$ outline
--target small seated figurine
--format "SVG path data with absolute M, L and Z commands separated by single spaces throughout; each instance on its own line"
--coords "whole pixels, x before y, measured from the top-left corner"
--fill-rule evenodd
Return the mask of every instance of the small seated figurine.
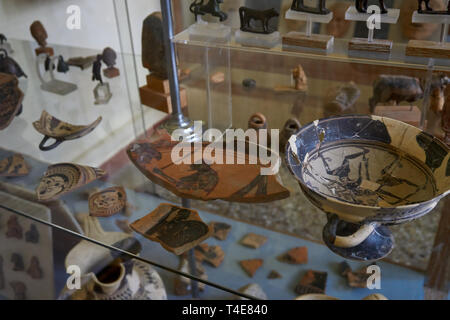
M 279 14 L 274 8 L 267 10 L 256 10 L 244 7 L 240 7 L 239 11 L 241 26 L 240 30 L 247 32 L 269 34 L 274 32 L 277 30 L 272 30 L 269 26 L 269 22 L 272 18 L 280 16 Z M 251 25 L 252 20 L 257 21 L 261 21 L 262 25 L 262 30 L 258 30 L 258 29 Z
M 329 12 L 331 11 L 326 8 L 326 0 L 318 0 L 318 5 L 316 8 L 312 8 L 304 5 L 304 0 L 294 0 L 291 7 L 291 10 L 302 12 L 325 15 L 331 13 Z
M 356 0 L 355 5 L 356 8 L 358 12 L 363 13 L 367 13 L 368 5 L 368 0 Z M 384 0 L 379 0 L 379 4 L 381 11 L 382 14 L 384 14 L 388 13 L 388 11 L 385 5 Z
M 226 13 L 225 13 L 220 10 L 220 4 L 222 4 L 224 0 L 209 0 L 207 4 L 204 4 L 204 0 L 199 0 L 199 3 L 197 0 L 193 0 L 195 1 L 190 5 L 190 11 L 195 15 L 195 19 L 197 22 L 198 15 L 200 15 L 211 14 L 212 16 L 219 17 L 219 18 L 221 22 L 225 21 L 228 17 Z
M 418 0 L 418 13 L 425 14 L 450 14 L 450 2 L 448 2 L 448 6 L 446 11 L 434 11 L 432 7 L 430 5 L 430 1 L 432 0 Z M 425 1 L 425 11 L 423 8 L 423 4 Z

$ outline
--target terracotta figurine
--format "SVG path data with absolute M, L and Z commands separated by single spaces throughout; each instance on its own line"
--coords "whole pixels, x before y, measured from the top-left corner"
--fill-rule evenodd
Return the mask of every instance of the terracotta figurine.
M 119 76 L 119 70 L 113 66 L 116 64 L 117 54 L 112 48 L 108 47 L 103 50 L 102 57 L 103 62 L 107 65 L 107 68 L 103 70 L 104 75 L 108 78 L 113 78 Z
M 34 39 L 36 40 L 40 47 L 36 49 L 35 50 L 36 55 L 38 55 L 44 53 L 50 56 L 53 56 L 54 52 L 52 47 L 47 47 L 47 41 L 46 41 L 48 37 L 46 30 L 40 21 L 35 21 L 31 24 L 30 29 L 30 31 Z

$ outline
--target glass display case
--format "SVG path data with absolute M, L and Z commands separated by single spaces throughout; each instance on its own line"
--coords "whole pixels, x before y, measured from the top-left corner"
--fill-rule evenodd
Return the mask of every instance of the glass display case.
M 39 4 L 18 0 L 0 0 L 0 49 L 0 83 L 13 83 L 15 95 L 0 92 L 2 108 L 0 129 L 0 297 L 7 299 L 299 299 L 388 299 L 397 300 L 448 299 L 448 189 L 448 127 L 450 59 L 447 4 L 445 0 L 432 3 L 443 24 L 414 24 L 418 1 L 385 0 L 389 16 L 353 12 L 355 1 L 314 1 L 270 0 L 180 1 L 160 0 L 43 1 Z M 188 156 L 200 149 L 204 158 L 209 146 L 230 134 L 237 141 L 242 131 L 244 150 L 233 150 L 232 159 L 254 159 L 256 163 L 175 162 L 176 138 L 190 136 Z M 327 171 L 314 178 L 320 186 L 315 189 L 297 171 L 294 159 L 300 167 Z M 371 146 L 354 145 L 328 153 L 326 147 L 358 137 Z M 252 144 L 269 149 L 271 162 L 262 164 L 262 154 L 252 154 Z M 12 57 L 27 77 L 1 68 Z M 434 42 L 439 50 L 418 49 L 416 41 Z M 310 142 L 324 164 L 314 162 L 314 152 L 300 155 Z M 281 164 L 274 174 L 265 175 L 257 171 L 276 163 Z M 389 151 L 370 158 L 371 147 Z M 339 211 L 331 208 L 337 203 L 351 206 Z M 344 120 L 333 129 L 325 123 Z M 373 125 L 372 138 L 363 131 Z M 351 241 L 353 245 L 339 246 L 338 241 Z M 398 185 L 402 187 L 403 196 L 394 193 Z M 426 211 L 412 208 L 426 203 Z M 372 240 L 387 246 L 370 246 Z M 217 159 L 217 149 L 208 156 Z M 377 216 L 368 212 L 375 207 Z

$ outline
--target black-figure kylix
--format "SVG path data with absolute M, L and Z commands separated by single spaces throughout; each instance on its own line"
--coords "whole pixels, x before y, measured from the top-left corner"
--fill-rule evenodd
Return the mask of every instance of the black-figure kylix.
M 450 149 L 439 140 L 415 127 L 392 119 L 373 116 L 356 116 L 335 117 L 314 122 L 304 127 L 291 139 L 287 149 L 286 158 L 289 168 L 298 181 L 303 192 L 312 203 L 327 214 L 328 222 L 323 231 L 323 240 L 332 251 L 348 259 L 361 260 L 378 260 L 388 255 L 394 247 L 394 239 L 387 226 L 404 223 L 419 218 L 428 213 L 450 192 Z

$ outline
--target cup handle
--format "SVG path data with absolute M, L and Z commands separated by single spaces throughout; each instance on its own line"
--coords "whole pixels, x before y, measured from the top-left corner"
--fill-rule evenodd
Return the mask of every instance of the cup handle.
M 339 221 L 340 221 L 337 215 L 333 215 L 328 221 L 327 225 L 325 226 L 326 232 L 330 238 L 328 239 L 330 243 L 337 247 L 344 248 L 349 248 L 356 247 L 367 239 L 372 233 L 375 229 L 377 225 L 376 223 L 363 224 L 357 231 L 352 234 L 348 236 L 340 236 L 336 235 L 336 232 Z
M 58 146 L 64 141 L 62 140 L 54 140 L 56 141 L 52 144 L 48 146 L 45 146 L 46 142 L 52 137 L 46 136 L 45 136 L 39 145 L 39 149 L 43 151 L 48 151 L 52 150 Z

